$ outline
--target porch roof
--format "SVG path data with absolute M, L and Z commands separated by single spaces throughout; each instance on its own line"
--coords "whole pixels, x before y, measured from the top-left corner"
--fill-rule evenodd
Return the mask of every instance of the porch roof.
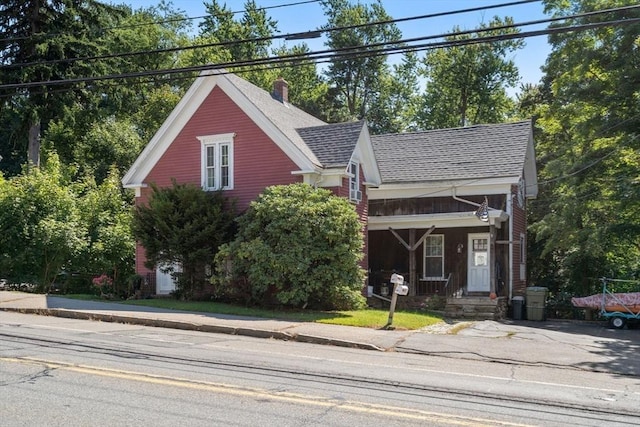
M 449 228 L 472 227 L 495 225 L 497 228 L 501 228 L 501 223 L 507 221 L 509 217 L 507 213 L 501 210 L 488 210 L 489 222 L 483 222 L 479 221 L 474 212 L 460 212 L 431 214 L 411 215 L 383 216 L 370 216 L 368 219 L 368 231 L 395 229 L 426 229 L 434 225 L 438 228 Z
M 532 125 L 530 120 L 512 123 L 479 125 L 467 127 L 398 134 L 392 134 L 372 136 L 373 147 L 384 184 L 431 182 L 506 177 L 513 177 L 516 182 L 523 173 L 528 147 L 532 139 Z

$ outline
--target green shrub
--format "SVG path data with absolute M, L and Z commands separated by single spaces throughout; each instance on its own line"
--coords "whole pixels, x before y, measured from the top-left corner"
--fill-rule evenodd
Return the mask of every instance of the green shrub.
M 294 307 L 340 308 L 345 309 L 363 306 L 363 299 L 354 296 L 362 290 L 364 273 L 358 262 L 362 259 L 363 236 L 362 226 L 352 204 L 344 198 L 335 196 L 328 190 L 314 188 L 305 184 L 293 184 L 286 186 L 274 186 L 266 189 L 239 220 L 239 232 L 236 239 L 222 250 L 217 258 L 218 272 L 217 282 L 228 287 L 244 278 L 249 285 L 252 302 L 266 304 L 275 299 L 279 304 Z
M 174 179 L 172 187 L 160 188 L 152 184 L 152 192 L 148 204 L 137 206 L 133 219 L 133 234 L 145 248 L 147 258 L 146 265 L 150 268 L 160 265 L 177 280 L 174 296 L 188 300 L 208 283 L 207 273 L 221 244 L 229 241 L 231 235 L 234 215 L 233 204 L 228 202 L 221 191 L 207 192 L 192 184 L 178 184 Z

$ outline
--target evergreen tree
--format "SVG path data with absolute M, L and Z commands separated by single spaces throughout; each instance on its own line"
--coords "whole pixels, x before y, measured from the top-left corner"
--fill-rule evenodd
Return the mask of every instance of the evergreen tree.
M 102 36 L 104 29 L 113 24 L 113 16 L 117 9 L 94 0 L 6 0 L 0 8 L 0 61 L 3 65 L 0 81 L 1 85 L 13 85 L 25 83 L 42 83 L 41 85 L 26 87 L 11 87 L 0 90 L 0 116 L 12 126 L 8 132 L 9 138 L 4 140 L 0 153 L 4 158 L 2 166 L 16 172 L 25 161 L 38 165 L 40 153 L 40 137 L 51 120 L 62 116 L 64 110 L 85 96 L 82 85 L 77 85 L 61 84 L 54 87 L 46 82 L 103 74 L 106 70 L 101 63 L 91 63 L 69 60 L 75 58 L 95 56 L 105 52 Z
M 234 213 L 221 192 L 206 192 L 196 185 L 188 184 L 178 184 L 174 181 L 172 187 L 160 188 L 154 186 L 148 205 L 139 205 L 134 212 L 133 225 L 133 234 L 145 249 L 148 268 L 159 266 L 171 273 L 178 281 L 177 290 L 182 297 L 189 298 L 205 284 L 206 273 L 210 269 L 219 246 L 230 240 Z
M 212 0 L 204 3 L 206 10 L 208 14 L 200 25 L 200 35 L 224 44 L 216 50 L 216 56 L 232 62 L 245 62 L 269 57 L 270 38 L 277 32 L 277 22 L 269 17 L 264 9 L 259 8 L 254 0 L 247 0 L 244 7 L 244 12 L 239 20 L 235 20 L 233 11 L 217 0 Z M 241 67 L 231 70 L 243 74 L 241 76 L 259 87 L 268 88 L 274 83 L 261 69 L 252 71 L 242 70 L 250 67 Z

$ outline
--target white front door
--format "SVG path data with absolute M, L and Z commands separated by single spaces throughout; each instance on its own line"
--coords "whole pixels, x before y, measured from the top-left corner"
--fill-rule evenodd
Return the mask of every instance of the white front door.
M 157 267 L 156 272 L 156 295 L 168 295 L 172 293 L 176 288 L 172 275 L 168 273 L 163 272 L 160 267 Z M 178 266 L 174 266 L 175 271 L 180 271 Z
M 490 292 L 490 277 L 489 254 L 489 233 L 468 234 L 468 265 L 467 292 Z

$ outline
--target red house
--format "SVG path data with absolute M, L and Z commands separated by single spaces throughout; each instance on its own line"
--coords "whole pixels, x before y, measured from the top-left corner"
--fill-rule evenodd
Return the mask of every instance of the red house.
M 370 136 L 365 121 L 329 125 L 288 103 L 288 84 L 282 79 L 275 81 L 272 94 L 226 71 L 207 71 L 196 80 L 123 178 L 123 186 L 135 189 L 137 204 L 146 202 L 151 191 L 149 183 L 167 187 L 173 178 L 182 183 L 194 183 L 206 190 L 222 189 L 235 199 L 240 210 L 244 210 L 266 186 L 302 182 L 328 189 L 352 202 L 363 224 L 365 239 L 365 256 L 363 267 L 369 271 L 369 290 L 380 299 L 392 270 L 402 273 L 410 284 L 410 295 L 416 300 L 437 293 L 451 297 L 451 306 L 473 296 L 496 306 L 523 292 L 526 229 L 525 198 L 536 196 L 537 188 L 531 124 L 526 122 L 394 135 Z M 144 248 L 138 246 L 136 253 L 136 271 L 154 284 L 156 294 L 169 294 L 174 288 L 171 277 L 145 267 Z M 486 197 L 488 203 L 483 222 L 475 213 Z
M 282 78 L 274 83 L 274 91 L 269 93 L 234 75 L 223 71 L 210 71 L 202 74 L 193 84 L 123 178 L 123 187 L 135 189 L 136 204 L 145 203 L 151 191 L 149 184 L 154 183 L 160 187 L 171 185 L 172 177 L 181 183 L 194 183 L 206 190 L 224 189 L 228 196 L 237 200 L 237 208 L 242 211 L 268 186 L 301 182 L 328 189 L 352 201 L 366 231 L 367 205 L 367 186 L 380 184 L 380 176 L 373 152 L 367 126 L 364 121 L 329 125 L 288 103 L 288 85 Z M 136 252 L 136 271 L 154 283 L 156 294 L 167 294 L 175 289 L 171 278 L 158 269 L 151 271 L 145 267 L 145 249 L 138 245 Z M 367 268 L 366 257 L 362 267 Z

